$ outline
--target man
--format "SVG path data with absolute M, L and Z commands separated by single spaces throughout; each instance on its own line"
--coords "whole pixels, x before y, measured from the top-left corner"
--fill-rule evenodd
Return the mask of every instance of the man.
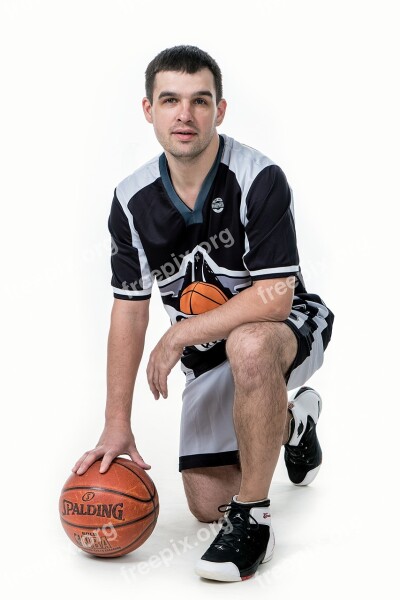
M 318 472 L 322 456 L 315 429 L 322 405 L 319 393 L 303 385 L 320 366 L 331 335 L 334 316 L 318 295 L 307 293 L 300 269 L 296 241 L 292 194 L 283 171 L 262 153 L 216 131 L 223 121 L 227 104 L 223 98 L 221 72 L 213 58 L 194 46 L 179 46 L 160 52 L 147 67 L 143 111 L 164 151 L 117 185 L 108 222 L 114 249 L 111 260 L 114 297 L 108 347 L 106 424 L 97 446 L 79 459 L 73 469 L 79 475 L 102 456 L 100 471 L 105 472 L 116 455 L 127 454 L 142 468 L 150 469 L 137 450 L 130 423 L 132 397 L 136 375 L 142 357 L 152 284 L 155 278 L 172 325 L 150 354 L 147 370 L 148 383 L 155 399 L 168 396 L 167 376 L 179 359 L 186 378 L 182 408 L 179 466 L 189 507 L 200 522 L 213 522 L 224 512 L 223 526 L 212 544 L 195 566 L 199 576 L 224 581 L 239 581 L 254 575 L 260 563 L 271 559 L 274 545 L 270 511 L 269 488 L 283 442 L 288 475 L 294 484 L 308 485 Z M 286 392 L 300 387 L 288 405 Z

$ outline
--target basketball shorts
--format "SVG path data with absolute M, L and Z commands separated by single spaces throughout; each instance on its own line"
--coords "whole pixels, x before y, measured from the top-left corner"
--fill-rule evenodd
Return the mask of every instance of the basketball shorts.
M 179 471 L 190 468 L 229 465 L 239 463 L 238 448 L 233 419 L 234 384 L 230 363 L 226 361 L 194 378 L 188 376 L 182 396 L 182 407 L 180 429 L 179 460 Z M 294 304 L 288 318 L 284 321 L 295 334 L 298 342 L 297 354 L 286 376 L 287 391 L 303 386 L 321 366 L 324 359 L 324 352 L 330 340 L 334 318 L 333 314 L 316 294 L 308 294 L 305 303 Z

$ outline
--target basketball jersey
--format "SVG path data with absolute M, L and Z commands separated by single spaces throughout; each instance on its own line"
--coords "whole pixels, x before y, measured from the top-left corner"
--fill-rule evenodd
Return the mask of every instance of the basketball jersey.
M 221 133 L 217 156 L 203 183 L 193 210 L 180 199 L 173 186 L 165 153 L 154 158 L 123 180 L 115 189 L 108 224 L 112 240 L 111 264 L 113 293 L 115 298 L 131 301 L 150 299 L 154 279 L 156 280 L 164 306 L 172 324 L 218 306 L 251 285 L 253 281 L 292 276 L 296 277 L 295 302 L 306 300 L 307 294 L 300 268 L 296 240 L 292 191 L 281 168 L 260 152 Z M 185 347 L 181 359 L 181 368 L 188 377 L 196 377 L 226 360 L 225 340 L 215 340 L 208 343 Z

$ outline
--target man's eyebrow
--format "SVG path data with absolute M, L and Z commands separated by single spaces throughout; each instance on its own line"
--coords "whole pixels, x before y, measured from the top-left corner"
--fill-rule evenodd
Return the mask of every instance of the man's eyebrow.
M 159 93 L 158 99 L 160 99 L 164 97 L 180 97 L 178 96 L 180 95 L 175 92 L 168 91 L 166 90 Z M 192 97 L 205 96 L 207 96 L 211 98 L 213 97 L 212 93 L 208 90 L 201 90 L 192 94 Z

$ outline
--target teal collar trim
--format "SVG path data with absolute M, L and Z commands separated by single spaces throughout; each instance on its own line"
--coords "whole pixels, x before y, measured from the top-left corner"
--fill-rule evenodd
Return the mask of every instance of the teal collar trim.
M 203 207 L 212 185 L 217 172 L 224 148 L 224 138 L 219 134 L 219 149 L 215 160 L 210 170 L 205 178 L 195 203 L 194 210 L 190 209 L 181 199 L 176 192 L 174 188 L 170 177 L 167 160 L 165 153 L 161 154 L 159 158 L 159 167 L 162 181 L 164 186 L 171 201 L 175 207 L 182 215 L 187 225 L 203 222 Z

